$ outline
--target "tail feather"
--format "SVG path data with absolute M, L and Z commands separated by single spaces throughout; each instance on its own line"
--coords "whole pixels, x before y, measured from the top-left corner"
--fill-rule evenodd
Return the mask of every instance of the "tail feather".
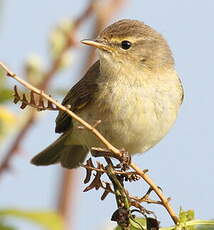
M 42 152 L 36 155 L 36 156 L 32 158 L 31 163 L 38 166 L 45 166 L 58 163 L 60 160 L 60 154 L 57 152 L 51 152 L 47 153 L 43 151 Z
M 61 156 L 60 160 L 61 164 L 64 168 L 66 168 L 70 169 L 78 167 L 80 163 L 82 163 L 85 159 L 88 152 L 88 150 L 82 146 L 80 145 L 74 145 L 68 150 L 64 150 L 62 155 Z
M 64 144 L 66 140 L 67 135 L 62 135 L 54 142 L 41 152 L 34 157 L 31 161 L 32 164 L 39 166 L 45 166 L 58 163 L 60 162 L 63 167 L 71 169 L 71 168 L 75 168 L 79 166 L 80 165 L 78 164 L 83 162 L 87 154 L 88 150 L 82 146 L 80 145 L 73 145 L 69 146 Z

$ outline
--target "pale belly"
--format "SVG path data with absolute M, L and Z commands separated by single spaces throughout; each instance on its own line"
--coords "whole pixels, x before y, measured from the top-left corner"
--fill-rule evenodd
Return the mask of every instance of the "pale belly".
M 82 110 L 79 114 L 86 121 L 93 125 L 96 121 L 101 120 L 101 123 L 96 127 L 108 141 L 116 147 L 120 149 L 124 148 L 129 154 L 142 153 L 149 149 L 161 140 L 167 133 L 175 121 L 180 103 L 180 94 L 175 92 L 170 92 L 166 94 L 146 92 L 139 87 L 128 94 L 126 89 L 110 94 L 109 97 L 105 97 L 105 103 L 103 103 L 103 98 L 98 99 L 95 103 L 88 105 L 86 109 Z M 73 144 L 79 144 L 87 146 L 88 148 L 95 147 L 105 147 L 91 132 L 77 128 L 80 125 L 75 122 L 71 138 Z

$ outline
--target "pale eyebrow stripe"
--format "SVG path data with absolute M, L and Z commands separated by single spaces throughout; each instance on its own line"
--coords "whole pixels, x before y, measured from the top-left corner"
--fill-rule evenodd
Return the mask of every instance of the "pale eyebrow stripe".
M 135 38 L 130 36 L 129 37 L 119 38 L 113 38 L 109 40 L 114 44 L 118 45 L 119 44 L 123 41 L 126 40 L 131 42 L 132 43 L 139 42 L 137 41 L 155 40 L 154 38 L 140 37 Z

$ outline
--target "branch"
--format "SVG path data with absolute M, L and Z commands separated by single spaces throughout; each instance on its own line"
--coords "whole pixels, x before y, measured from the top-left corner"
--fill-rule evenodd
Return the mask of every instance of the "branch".
M 11 71 L 9 70 L 7 66 L 0 62 L 0 66 L 4 69 L 9 77 L 13 78 L 20 83 L 25 87 L 37 94 L 38 94 L 52 103 L 55 104 L 56 107 L 70 115 L 71 117 L 77 121 L 87 129 L 93 133 L 107 148 L 109 150 L 115 154 L 116 158 L 123 155 L 122 154 L 117 148 L 116 148 L 112 145 L 103 137 L 101 133 L 88 123 L 64 106 L 57 102 L 49 96 L 42 91 L 33 86 L 20 78 L 15 74 Z M 174 211 L 169 203 L 168 199 L 166 198 L 160 190 L 157 185 L 154 184 L 154 183 L 145 172 L 142 171 L 138 166 L 133 163 L 130 163 L 130 167 L 134 169 L 138 175 L 140 175 L 150 186 L 154 191 L 160 199 L 164 207 L 165 207 L 175 224 L 177 224 L 179 220 Z
M 30 90 L 44 98 L 53 104 L 55 104 L 56 107 L 62 111 L 66 112 L 68 114 L 82 125 L 87 129 L 93 133 L 96 137 L 100 139 L 100 140 L 107 148 L 109 150 L 119 157 L 120 156 L 120 150 L 119 150 L 112 145 L 103 137 L 101 133 L 88 123 L 82 119 L 73 112 L 66 107 L 56 101 L 42 91 L 37 88 L 33 86 L 29 83 L 25 81 L 19 77 L 11 71 L 1 62 L 0 61 L 0 66 L 4 69 L 9 77 L 13 78 L 17 81 L 22 85 Z
M 60 66 L 63 56 L 71 47 L 75 46 L 75 38 L 77 31 L 84 21 L 93 13 L 95 0 L 90 0 L 89 4 L 80 16 L 76 18 L 69 33 L 66 36 L 66 43 L 64 47 L 61 52 L 51 65 L 44 75 L 42 82 L 39 84 L 38 88 L 43 89 L 43 90 L 47 89 L 48 85 L 58 70 L 59 70 Z M 14 142 L 12 143 L 10 148 L 5 155 L 5 157 L 2 162 L 0 166 L 0 177 L 3 172 L 9 168 L 9 163 L 11 158 L 12 158 L 19 148 L 20 144 L 30 129 L 34 124 L 36 121 L 36 111 L 32 110 L 28 116 L 23 126 L 19 131 L 16 137 Z
M 131 163 L 130 166 L 132 168 L 145 180 L 147 184 L 149 184 L 154 191 L 160 199 L 162 203 L 162 204 L 166 209 L 173 220 L 175 224 L 177 224 L 179 220 L 176 214 L 169 203 L 169 201 L 164 195 L 160 189 L 159 189 L 157 185 L 154 184 L 154 183 L 148 175 L 143 172 L 142 171 L 138 166 L 133 163 Z
M 43 90 L 47 89 L 50 82 L 59 69 L 64 55 L 70 48 L 76 46 L 76 35 L 79 28 L 94 11 L 96 6 L 99 1 L 93 0 L 89 0 L 87 6 L 80 16 L 78 16 L 72 25 L 72 27 L 69 32 L 65 34 L 66 40 L 65 45 L 60 53 L 57 57 L 52 63 L 49 69 L 44 73 L 43 80 L 38 87 Z M 10 160 L 17 151 L 24 138 L 30 129 L 34 124 L 37 120 L 36 114 L 36 110 L 32 110 L 29 115 L 24 125 L 20 130 L 11 146 L 11 147 L 5 155 L 5 157 L 2 162 L 0 166 L 0 177 L 3 172 L 9 169 Z M 60 192 L 60 196 L 58 204 L 58 209 L 59 213 L 63 216 L 66 222 L 70 219 L 68 216 L 70 199 L 69 200 L 70 194 L 70 188 L 74 186 L 69 186 L 73 181 L 73 172 L 69 171 L 64 171 L 63 178 L 62 189 Z M 117 3 L 114 7 L 113 1 L 118 2 L 124 0 L 110 0 L 108 4 L 105 8 L 106 10 L 114 8 L 114 12 L 118 11 Z M 96 32 L 100 31 L 103 28 L 99 27 L 95 22 L 95 28 Z M 106 17 L 106 23 L 111 17 L 113 13 L 111 9 L 112 14 Z M 89 60 L 93 60 L 90 55 L 86 58 Z M 22 104 L 24 105 L 26 101 Z M 72 182 L 70 181 L 72 177 Z M 84 67 L 85 69 L 85 64 Z

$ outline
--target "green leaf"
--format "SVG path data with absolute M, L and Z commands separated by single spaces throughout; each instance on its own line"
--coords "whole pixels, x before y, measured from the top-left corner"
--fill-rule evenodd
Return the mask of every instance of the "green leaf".
M 194 220 L 195 216 L 194 211 L 192 210 L 185 211 L 181 208 L 179 213 L 179 217 L 180 223 L 186 223 L 188 221 Z
M 189 221 L 185 224 L 188 226 L 192 226 L 195 228 L 193 229 L 200 230 L 214 230 L 214 220 L 191 220 L 193 221 Z
M 192 221 L 188 221 L 185 223 L 180 223 L 178 226 L 174 226 L 166 228 L 160 228 L 160 230 L 214 230 L 214 220 L 190 220 Z
M 196 230 L 213 230 L 214 228 L 214 224 L 210 225 L 200 225 L 196 226 Z
M 4 87 L 5 89 L 6 83 L 6 79 L 8 78 L 6 78 L 4 69 L 0 67 L 0 92 Z
M 3 230 L 15 230 L 15 228 L 5 225 L 0 223 L 0 229 Z
M 136 218 L 133 220 L 131 220 L 131 230 L 142 230 L 146 228 L 146 219 L 144 218 Z
M 15 230 L 15 228 L 10 226 L 6 224 L 2 221 L 0 221 L 0 230 Z
M 3 103 L 7 101 L 12 99 L 13 91 L 9 89 L 5 88 L 4 88 L 0 90 L 0 103 Z
M 176 226 L 167 227 L 163 228 L 160 228 L 160 230 L 214 230 L 214 220 L 197 220 L 193 219 L 195 218 L 194 212 L 193 210 L 185 211 L 181 209 L 179 215 L 180 221 L 178 225 Z M 135 223 L 132 219 L 131 223 L 131 227 L 130 230 L 142 230 L 142 228 L 146 230 L 146 219 L 142 218 L 135 218 Z M 116 230 L 120 230 L 122 229 L 118 226 L 114 229 Z M 140 224 L 136 224 L 136 222 L 138 223 Z M 140 227 L 141 224 L 142 227 Z
M 2 103 L 6 101 L 11 99 L 13 94 L 13 91 L 10 89 L 6 88 L 6 77 L 3 75 L 5 75 L 5 71 L 1 68 L 0 69 L 0 103 Z
M 0 210 L 0 216 L 5 217 L 16 217 L 31 221 L 42 226 L 44 229 L 51 230 L 61 230 L 64 228 L 62 219 L 56 212 L 50 211 L 26 211 L 11 209 L 8 209 L 4 210 Z
M 131 226 L 130 229 L 131 230 L 142 230 L 146 228 L 146 219 L 144 218 L 135 218 L 135 219 L 130 221 Z M 121 227 L 118 226 L 114 229 L 117 230 L 121 230 Z

